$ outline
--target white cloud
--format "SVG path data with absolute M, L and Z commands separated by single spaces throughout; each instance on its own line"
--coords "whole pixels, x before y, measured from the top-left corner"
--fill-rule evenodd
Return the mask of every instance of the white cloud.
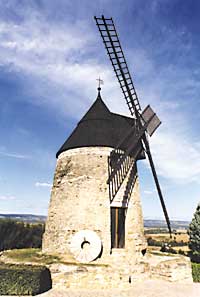
M 153 194 L 155 191 L 149 190 L 144 190 L 143 193 L 149 195 Z
M 3 201 L 9 201 L 16 200 L 16 197 L 14 196 L 6 195 L 2 195 L 1 197 L 0 195 L 0 200 Z
M 182 135 L 172 131 L 167 132 L 158 132 L 156 136 L 152 138 L 151 142 L 152 146 L 152 152 L 159 174 L 166 178 L 169 178 L 175 181 L 180 182 L 185 182 L 187 183 L 195 181 L 199 182 L 200 174 L 200 148 L 199 144 L 191 141 Z
M 87 88 L 91 87 L 91 82 L 101 70 L 96 63 L 85 58 L 83 63 L 81 58 L 90 45 L 92 38 L 88 30 L 83 31 L 84 23 L 82 26 L 78 23 L 73 26 L 66 25 L 65 27 L 47 24 L 41 16 L 39 18 L 31 17 L 20 24 L 6 23 L 4 22 L 0 24 L 0 64 L 8 66 L 12 70 L 21 72 L 33 81 L 43 79 L 43 87 L 41 91 L 45 92 L 45 88 L 51 85 L 51 89 L 56 86 L 73 91 L 77 91 L 82 87 L 83 95 Z M 63 101 L 63 95 L 61 99 L 57 97 L 52 96 L 51 100 L 48 104 L 58 103 Z M 34 84 L 31 91 L 37 91 L 37 83 Z
M 49 188 L 52 187 L 52 184 L 51 184 L 47 182 L 36 182 L 35 185 L 37 187 L 45 187 Z
M 23 22 L 16 24 L 10 22 L 0 21 L 0 64 L 9 67 L 10 71 L 18 71 L 26 77 L 25 91 L 35 94 L 35 103 L 48 105 L 60 112 L 79 119 L 81 114 L 90 106 L 89 101 L 95 99 L 96 93 L 96 79 L 100 75 L 105 82 L 102 93 L 106 94 L 105 101 L 114 112 L 127 113 L 127 108 L 117 82 L 106 57 L 106 66 L 100 58 L 99 50 L 101 42 L 97 31 L 93 34 L 87 23 L 79 21 L 71 25 L 68 21 L 64 24 L 47 23 L 43 16 L 38 13 L 29 14 Z M 164 123 L 164 128 L 160 128 L 152 138 L 151 143 L 152 151 L 159 174 L 175 181 L 196 181 L 200 179 L 200 157 L 198 145 L 187 132 L 189 119 L 187 113 L 182 114 L 183 107 L 189 105 L 188 101 L 181 100 L 191 90 L 199 86 L 199 82 L 191 78 L 189 74 L 183 69 L 170 64 L 158 72 L 153 60 L 144 49 L 138 48 L 128 52 L 131 70 L 133 63 L 133 69 L 139 79 L 136 86 L 143 104 L 151 103 Z M 169 31 L 165 43 L 162 47 L 160 55 L 165 53 L 169 46 L 175 42 L 176 36 Z M 18 158 L 27 158 L 27 156 L 13 153 L 0 152 L 2 156 Z M 45 186 L 50 188 L 50 184 L 37 182 L 35 186 Z M 103 47 L 101 47 L 102 55 L 106 55 Z M 157 1 L 153 1 L 156 9 Z
M 66 21 L 66 24 L 62 25 L 51 24 L 46 22 L 42 15 L 37 15 L 37 18 L 33 13 L 33 16 L 25 19 L 23 23 L 19 24 L 7 23 L 2 21 L 0 24 L 0 64 L 8 67 L 11 71 L 15 71 L 22 74 L 26 78 L 26 82 L 24 91 L 29 94 L 34 96 L 33 104 L 47 104 L 62 113 L 78 118 L 89 106 L 89 101 L 95 100 L 97 83 L 96 80 L 100 75 L 104 80 L 105 84 L 103 88 L 109 99 L 108 104 L 115 101 L 116 110 L 122 110 L 122 112 L 128 112 L 124 102 L 120 103 L 122 95 L 114 77 L 110 64 L 105 65 L 96 54 L 96 47 L 100 45 L 102 41 L 96 42 L 98 32 L 93 33 L 85 22 L 77 22 L 72 25 Z M 72 103 L 72 98 L 76 98 Z
M 191 106 L 199 111 L 198 102 L 198 92 L 199 82 L 193 79 L 187 69 L 180 69 L 178 66 L 169 64 L 164 73 L 160 72 L 159 78 L 155 72 L 157 68 L 143 51 L 141 53 L 142 59 L 137 59 L 136 64 L 137 73 L 142 74 L 139 86 L 139 91 L 140 97 L 144 99 L 145 104 L 150 103 L 162 122 L 162 124 L 150 139 L 150 145 L 158 174 L 176 183 L 183 182 L 187 184 L 193 182 L 200 182 L 200 151 L 199 142 L 194 138 L 195 132 L 195 114 L 190 111 Z M 190 90 L 194 91 L 195 95 L 191 97 Z M 145 163 L 149 166 L 148 162 Z M 147 70 L 145 66 L 147 65 Z
M 20 159 L 28 159 L 31 157 L 27 155 L 20 154 L 13 152 L 0 151 L 0 157 L 3 156 L 1 157 L 6 157 Z

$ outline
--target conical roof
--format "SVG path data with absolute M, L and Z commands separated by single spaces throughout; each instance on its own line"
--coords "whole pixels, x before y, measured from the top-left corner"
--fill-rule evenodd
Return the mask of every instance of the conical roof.
M 88 120 L 98 120 L 96 119 L 103 120 L 110 120 L 111 118 L 111 113 L 108 108 L 103 101 L 100 95 L 99 94 L 97 98 L 95 101 L 83 117 L 79 123 Z
M 60 153 L 70 149 L 84 147 L 92 147 L 96 146 L 105 147 L 109 147 L 113 148 L 117 146 L 124 136 L 134 123 L 134 119 L 110 112 L 110 111 L 101 98 L 99 93 L 96 100 L 80 121 L 77 126 L 72 133 L 61 147 L 55 156 L 58 157 Z M 125 150 L 129 143 L 127 143 L 120 148 Z

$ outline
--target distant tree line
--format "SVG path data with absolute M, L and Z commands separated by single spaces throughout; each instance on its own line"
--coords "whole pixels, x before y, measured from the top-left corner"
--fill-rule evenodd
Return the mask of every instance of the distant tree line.
M 144 233 L 147 234 L 164 234 L 169 233 L 168 229 L 164 228 L 151 228 L 153 229 L 149 228 L 151 229 L 145 229 Z
M 151 237 L 148 237 L 147 240 L 148 245 L 151 246 L 158 246 L 162 247 L 164 245 L 164 241 L 162 241 L 156 240 Z M 184 246 L 188 244 L 186 243 L 182 240 L 179 242 L 176 241 L 176 240 L 172 240 L 168 242 L 168 246 L 169 245 L 172 247 L 176 247 L 181 246 L 179 247 Z
M 40 223 L 35 224 L 31 224 L 22 222 L 18 222 L 13 220 L 5 219 L 0 219 L 0 251 L 17 248 L 40 248 L 42 244 L 42 237 L 44 230 L 44 224 Z

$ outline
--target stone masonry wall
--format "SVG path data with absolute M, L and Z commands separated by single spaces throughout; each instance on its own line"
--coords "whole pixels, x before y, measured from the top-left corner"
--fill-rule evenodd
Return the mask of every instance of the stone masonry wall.
M 99 263 L 104 262 L 119 265 L 120 258 L 124 268 L 137 262 L 141 255 L 141 250 L 145 248 L 146 244 L 143 232 L 143 222 L 139 191 L 139 184 L 137 178 L 129 203 L 126 218 L 126 238 L 125 249 L 116 249 L 110 250 L 111 243 L 110 224 L 110 203 L 108 186 L 106 182 L 108 177 L 108 166 L 107 161 L 111 148 L 93 147 L 87 148 L 79 148 L 66 151 L 59 155 L 57 163 L 49 208 L 48 218 L 46 224 L 46 228 L 43 240 L 43 251 L 51 254 L 55 254 L 59 253 L 64 254 L 69 252 L 71 239 L 74 234 L 79 231 L 84 229 L 88 229 L 96 232 L 102 240 L 103 246 L 103 251 L 102 256 L 98 261 Z M 122 195 L 119 194 L 113 202 L 113 206 L 122 199 Z M 125 180 L 122 190 L 126 183 Z

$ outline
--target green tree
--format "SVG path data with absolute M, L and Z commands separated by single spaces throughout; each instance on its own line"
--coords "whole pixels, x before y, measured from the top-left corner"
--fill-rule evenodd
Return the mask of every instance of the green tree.
M 189 247 L 191 251 L 191 257 L 194 262 L 200 262 L 200 203 L 199 203 L 195 212 L 192 220 L 189 226 L 188 235 L 189 233 Z
M 34 247 L 36 248 L 41 247 L 42 241 L 42 237 L 44 230 L 44 224 L 28 224 L 23 222 L 19 222 L 11 220 L 0 219 L 0 251 L 8 249 L 19 248 L 29 248 Z

